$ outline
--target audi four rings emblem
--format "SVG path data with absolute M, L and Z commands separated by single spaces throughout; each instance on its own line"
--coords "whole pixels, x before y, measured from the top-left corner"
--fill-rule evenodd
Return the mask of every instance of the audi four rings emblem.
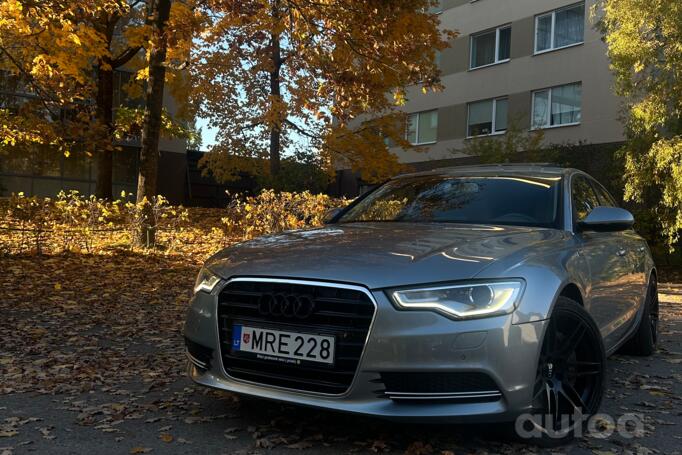
M 305 319 L 312 315 L 315 308 L 315 304 L 311 296 L 282 293 L 265 293 L 259 298 L 258 307 L 260 315 L 268 315 L 276 317 L 280 317 Z

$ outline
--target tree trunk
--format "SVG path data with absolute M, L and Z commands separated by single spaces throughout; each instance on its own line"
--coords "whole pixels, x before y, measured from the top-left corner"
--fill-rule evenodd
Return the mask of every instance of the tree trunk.
M 113 71 L 111 65 L 111 58 L 105 57 L 100 62 L 97 69 L 98 76 L 97 85 L 97 95 L 96 99 L 98 120 L 105 129 L 101 138 L 99 138 L 96 150 L 96 156 L 97 174 L 95 190 L 95 197 L 112 200 L 113 149 L 113 143 L 111 143 L 113 130 Z
M 138 245 L 149 247 L 153 245 L 155 240 L 155 226 L 151 201 L 152 197 L 156 196 L 159 155 L 159 143 L 165 79 L 165 65 L 167 42 L 165 35 L 166 23 L 169 19 L 171 0 L 148 0 L 150 14 L 152 21 L 153 44 L 150 52 L 149 73 L 146 94 L 146 101 L 142 134 L 137 191 L 137 202 L 143 205 L 142 219 L 135 240 Z
M 128 49 L 115 59 L 110 55 L 106 55 L 99 60 L 96 67 L 97 77 L 96 115 L 99 122 L 104 128 L 102 134 L 98 139 L 95 152 L 96 157 L 97 175 L 95 193 L 98 198 L 112 199 L 114 137 L 113 139 L 114 125 L 113 113 L 114 85 L 114 71 L 125 64 L 137 54 L 140 48 L 136 47 Z M 117 24 L 121 18 L 118 14 L 110 15 L 104 13 L 99 19 L 96 29 L 103 34 L 106 40 L 107 49 L 111 51 L 114 34 Z
M 281 98 L 280 74 L 280 70 L 282 63 L 281 55 L 280 36 L 274 33 L 271 36 L 272 60 L 273 68 L 269 75 L 270 77 L 270 92 L 273 97 Z M 269 149 L 270 173 L 272 178 L 276 177 L 279 173 L 280 169 L 280 153 L 281 131 L 281 124 L 277 119 L 278 123 L 272 126 L 270 133 L 270 145 Z M 275 20 L 279 20 L 279 0 L 273 0 L 272 7 L 272 15 Z

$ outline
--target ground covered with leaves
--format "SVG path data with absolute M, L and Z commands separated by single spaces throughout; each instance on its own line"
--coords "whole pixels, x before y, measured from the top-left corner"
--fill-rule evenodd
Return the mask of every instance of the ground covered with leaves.
M 243 398 L 197 386 L 186 379 L 181 329 L 195 274 L 206 252 L 190 254 L 190 243 L 178 254 L 143 253 L 122 249 L 94 255 L 67 253 L 51 256 L 5 256 L 0 261 L 0 455 L 27 453 L 242 453 L 405 453 L 415 455 L 542 453 L 547 452 L 490 435 L 489 427 L 422 426 L 399 424 Z M 586 437 L 553 453 L 588 454 L 682 454 L 682 288 L 682 277 L 670 275 L 661 287 L 662 339 L 658 352 L 650 359 L 616 356 L 609 361 L 610 387 L 602 410 L 617 416 L 633 411 L 644 416 L 645 428 L 635 439 Z

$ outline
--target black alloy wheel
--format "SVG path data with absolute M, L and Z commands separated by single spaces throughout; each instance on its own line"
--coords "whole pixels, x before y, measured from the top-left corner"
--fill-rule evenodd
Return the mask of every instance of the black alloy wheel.
M 582 427 L 587 418 L 597 412 L 604 393 L 606 357 L 602 339 L 599 330 L 590 316 L 579 303 L 564 297 L 559 297 L 547 326 L 541 351 L 533 394 L 533 424 L 539 436 L 535 441 L 545 446 L 561 445 L 572 439 L 578 427 Z

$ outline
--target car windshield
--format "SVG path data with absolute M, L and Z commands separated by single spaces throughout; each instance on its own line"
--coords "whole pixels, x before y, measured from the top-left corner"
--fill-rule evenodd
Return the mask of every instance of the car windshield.
M 402 178 L 391 180 L 375 190 L 348 210 L 338 221 L 342 223 L 355 222 L 401 221 L 406 222 L 439 222 L 531 226 L 555 228 L 559 225 L 560 176 L 545 177 L 512 175 L 470 176 L 429 175 Z

